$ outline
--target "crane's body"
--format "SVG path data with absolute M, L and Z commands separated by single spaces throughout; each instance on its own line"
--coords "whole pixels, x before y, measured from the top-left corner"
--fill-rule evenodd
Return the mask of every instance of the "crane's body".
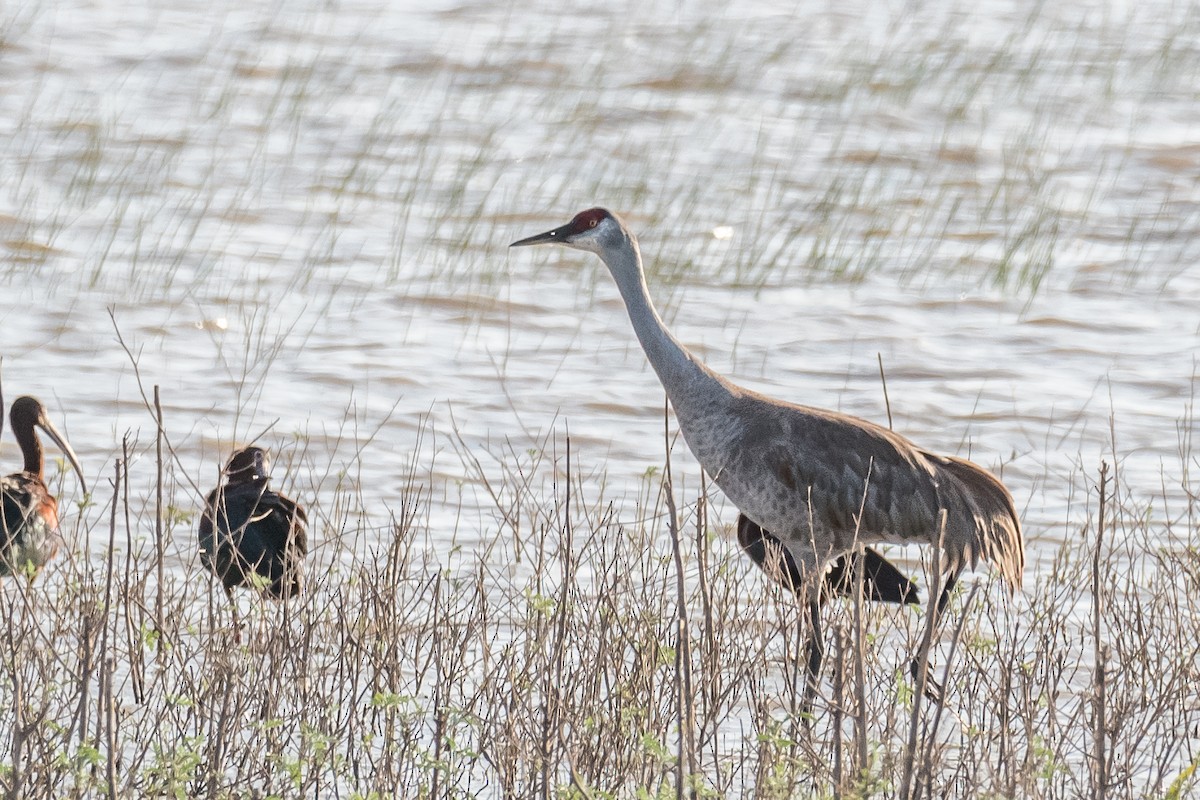
M 860 544 L 936 542 L 941 510 L 948 515 L 944 542 L 946 574 L 955 575 L 983 557 L 995 563 L 1002 576 L 1015 587 L 1020 585 L 1023 554 L 1015 509 L 1005 487 L 989 473 L 970 462 L 925 452 L 903 437 L 873 423 L 844 414 L 776 401 L 712 375 L 712 384 L 697 391 L 708 379 L 692 383 L 682 391 L 668 394 L 688 446 L 719 488 L 744 515 L 783 542 L 803 573 L 821 570 L 830 560 Z
M 35 428 L 41 428 L 59 447 L 79 476 L 81 487 L 86 495 L 86 483 L 79 461 L 70 445 L 51 423 L 42 404 L 34 398 L 25 396 L 14 401 L 10 414 L 10 423 L 23 455 L 24 464 L 21 471 L 0 478 L 0 576 L 24 573 L 30 570 L 32 575 L 54 557 L 64 542 L 59 530 L 58 503 L 45 484 L 43 449 Z
M 1012 589 L 1020 587 L 1024 556 L 1019 520 L 1009 492 L 997 478 L 970 461 L 931 454 L 897 434 L 868 421 L 837 412 L 787 403 L 738 386 L 702 364 L 669 332 L 649 298 L 640 252 L 634 235 L 610 212 L 597 208 L 582 212 L 562 227 L 516 242 L 512 245 L 558 244 L 595 253 L 605 262 L 618 287 L 639 340 L 674 409 L 683 438 L 703 468 L 747 520 L 739 526 L 739 541 L 761 566 L 768 566 L 761 552 L 779 545 L 784 563 L 770 572 L 809 602 L 815 625 L 810 647 L 810 673 L 820 670 L 819 607 L 825 569 L 857 546 L 881 542 L 943 544 L 947 593 L 960 571 L 982 558 L 990 560 Z M 871 550 L 874 564 L 892 585 L 878 596 L 897 602 L 915 601 L 915 589 L 889 564 Z
M 225 468 L 226 482 L 208 495 L 199 526 L 198 536 L 202 563 L 219 578 L 232 603 L 231 589 L 240 586 L 258 586 L 267 596 L 278 598 L 296 596 L 302 589 L 302 562 L 307 553 L 306 512 L 296 502 L 269 487 L 269 460 L 265 451 L 255 446 L 235 452 Z

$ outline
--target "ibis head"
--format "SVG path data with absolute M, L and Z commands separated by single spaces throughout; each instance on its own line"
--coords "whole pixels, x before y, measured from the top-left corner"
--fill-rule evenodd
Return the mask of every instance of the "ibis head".
M 250 446 L 237 451 L 231 456 L 224 469 L 225 474 L 234 482 L 245 482 L 268 479 L 270 471 L 270 459 L 268 454 L 264 449 L 254 446 Z
M 79 477 L 81 488 L 87 493 L 86 482 L 79 460 L 71 446 L 50 420 L 43 404 L 31 396 L 22 396 L 13 402 L 10 412 L 10 423 L 21 447 L 26 461 L 25 470 L 41 479 L 43 475 L 42 458 L 42 451 L 34 433 L 34 427 L 40 428 L 57 446 L 64 454 Z

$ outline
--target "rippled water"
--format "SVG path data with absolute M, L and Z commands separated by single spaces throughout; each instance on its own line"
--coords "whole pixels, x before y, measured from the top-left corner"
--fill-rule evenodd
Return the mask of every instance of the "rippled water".
M 43 397 L 100 485 L 127 430 L 137 433 L 135 479 L 148 486 L 154 422 L 142 403 L 129 346 L 145 386 L 160 384 L 168 433 L 184 474 L 206 489 L 231 446 L 259 435 L 295 465 L 286 485 L 311 505 L 329 504 L 340 472 L 361 483 L 373 530 L 415 479 L 427 488 L 432 541 L 489 540 L 498 522 L 473 460 L 494 479 L 524 451 L 570 433 L 576 466 L 635 514 L 642 474 L 663 462 L 662 396 L 601 263 L 584 253 L 507 251 L 508 242 L 562 223 L 578 210 L 599 203 L 623 214 L 640 236 L 654 294 L 673 329 L 717 370 L 772 395 L 887 421 L 877 359 L 882 358 L 895 427 L 931 450 L 969 455 L 1002 473 L 1023 512 L 1035 555 L 1072 532 L 1085 515 L 1082 494 L 1102 457 L 1121 461 L 1126 487 L 1167 516 L 1194 481 L 1193 407 L 1200 336 L 1200 17 L 1188 4 L 1012 3 L 859 3 L 835 11 L 777 10 L 777 4 L 657 3 L 551 5 L 475 3 L 358 3 L 33 4 L 4 10 L 0 46 L 0 316 L 5 391 Z M 198 502 L 181 476 L 174 503 Z M 0 458 L 12 468 L 17 448 L 5 439 Z M 698 480 L 679 451 L 690 492 Z M 191 559 L 190 538 L 173 546 Z

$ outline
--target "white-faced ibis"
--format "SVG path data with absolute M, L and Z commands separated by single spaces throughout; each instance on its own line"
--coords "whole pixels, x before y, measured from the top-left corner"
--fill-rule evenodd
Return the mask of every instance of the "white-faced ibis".
M 265 449 L 251 446 L 235 452 L 224 468 L 225 482 L 208 495 L 199 526 L 200 561 L 217 576 L 236 612 L 231 589 L 238 586 L 250 586 L 270 597 L 280 599 L 297 595 L 303 587 L 303 560 L 307 553 L 306 512 L 296 502 L 269 487 L 270 461 Z
M 841 413 L 779 401 L 741 387 L 710 370 L 670 333 L 650 301 L 637 239 L 617 217 L 602 208 L 586 210 L 559 228 L 515 242 L 512 246 L 556 244 L 597 254 L 607 266 L 623 298 L 634 330 L 674 409 L 682 435 L 700 464 L 747 520 L 738 530 L 742 545 L 759 564 L 774 562 L 773 575 L 808 601 L 811 621 L 808 654 L 809 696 L 818 682 L 823 654 L 819 609 L 828 564 L 848 566 L 841 558 L 857 546 L 883 542 L 942 544 L 943 591 L 937 606 L 942 609 L 961 570 L 982 558 L 991 562 L 1013 591 L 1020 587 L 1025 555 L 1020 524 L 1010 493 L 996 477 L 968 460 L 932 454 L 884 427 Z M 908 600 L 913 587 L 889 563 L 885 572 L 867 576 L 870 596 Z M 880 566 L 881 557 L 869 552 L 863 562 L 865 573 Z M 775 541 L 783 548 L 784 558 L 768 558 Z
M 23 470 L 0 478 L 0 576 L 30 571 L 32 575 L 56 554 L 63 541 L 58 529 L 58 503 L 45 484 L 43 448 L 34 428 L 39 428 L 56 443 L 78 475 L 82 492 L 87 495 L 86 480 L 75 452 L 51 422 L 42 404 L 33 397 L 23 396 L 14 401 L 10 413 L 10 423 L 23 455 L 24 463 Z M 0 430 L 2 426 L 2 396 L 0 396 Z

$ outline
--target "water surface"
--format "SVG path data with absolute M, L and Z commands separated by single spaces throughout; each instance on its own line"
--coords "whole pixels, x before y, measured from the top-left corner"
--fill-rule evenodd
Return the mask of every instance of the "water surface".
M 883 360 L 894 427 L 929 449 L 969 456 L 1002 474 L 1022 510 L 1035 563 L 1086 519 L 1085 495 L 1100 459 L 1119 461 L 1126 490 L 1169 519 L 1194 483 L 1193 410 L 1200 332 L 1200 14 L 1179 4 L 980 3 L 852 4 L 836 11 L 780 10 L 777 3 L 609 4 L 361 3 L 34 4 L 4 10 L 0 35 L 0 316 L 7 397 L 29 392 L 45 400 L 101 488 L 127 431 L 135 436 L 133 481 L 151 495 L 153 421 L 138 390 L 158 384 L 178 466 L 171 502 L 193 508 L 233 445 L 259 437 L 293 468 L 282 484 L 323 513 L 322 539 L 380 535 L 406 490 L 421 486 L 431 547 L 489 541 L 502 526 L 481 477 L 498 481 L 529 450 L 572 442 L 574 465 L 634 522 L 646 470 L 663 464 L 662 392 L 639 350 L 611 281 L 595 257 L 563 251 L 507 251 L 507 244 L 599 203 L 623 214 L 642 240 L 652 292 L 675 332 L 717 370 L 758 391 L 887 422 L 878 361 Z M 358 486 L 368 512 L 342 520 L 330 508 L 336 486 Z M 688 501 L 700 482 L 681 445 L 674 455 Z M 171 543 L 174 557 L 193 564 L 190 534 Z M 0 459 L 15 467 L 16 445 L 4 439 Z

